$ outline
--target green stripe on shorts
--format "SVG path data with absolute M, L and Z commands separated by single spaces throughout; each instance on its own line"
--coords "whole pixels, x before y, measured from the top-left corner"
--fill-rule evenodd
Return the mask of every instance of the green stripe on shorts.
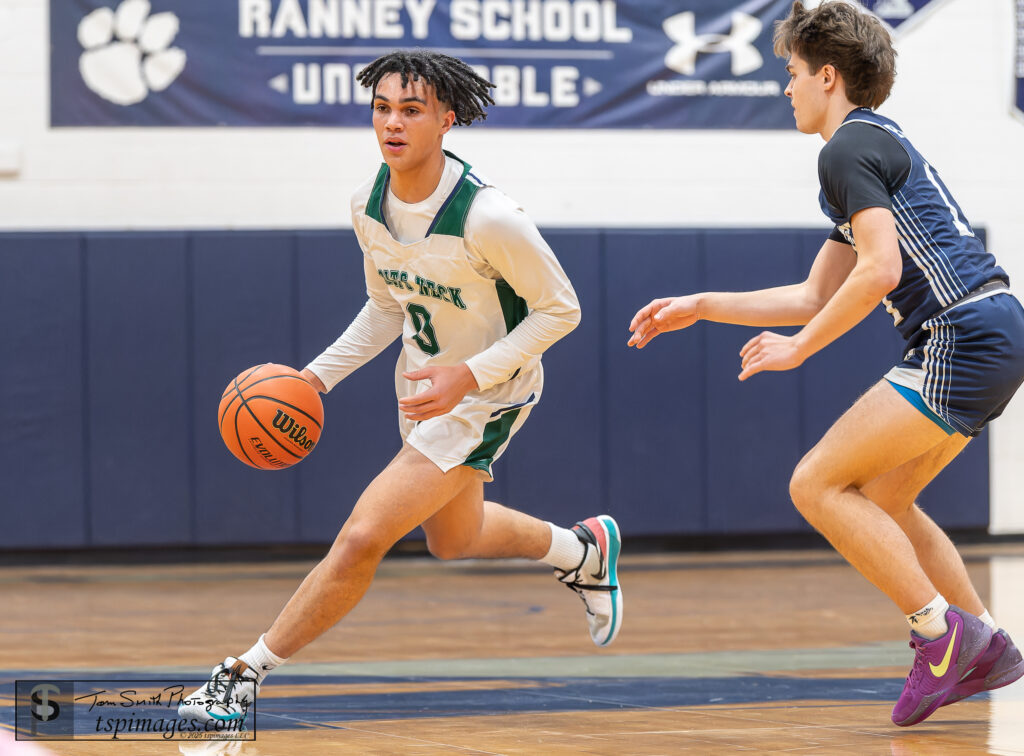
M 489 475 L 491 474 L 490 467 L 499 448 L 508 440 L 513 426 L 520 413 L 520 408 L 508 412 L 485 426 L 482 441 L 470 454 L 463 464 L 470 467 L 483 471 Z

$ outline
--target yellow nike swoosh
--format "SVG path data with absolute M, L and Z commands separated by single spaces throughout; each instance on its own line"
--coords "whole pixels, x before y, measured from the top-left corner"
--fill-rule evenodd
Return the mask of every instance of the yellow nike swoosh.
M 953 633 L 950 640 L 946 651 L 944 657 L 939 665 L 928 664 L 932 673 L 936 678 L 940 678 L 946 674 L 951 658 L 954 644 L 955 644 L 958 627 L 954 627 Z

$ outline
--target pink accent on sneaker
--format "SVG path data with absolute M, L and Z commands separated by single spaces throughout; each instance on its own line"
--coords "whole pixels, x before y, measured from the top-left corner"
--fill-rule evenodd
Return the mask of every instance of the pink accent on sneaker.
M 577 531 L 579 525 L 585 525 L 594 535 L 599 552 L 603 556 L 608 553 L 608 541 L 605 528 L 601 522 L 597 517 L 592 517 L 584 520 L 572 528 Z

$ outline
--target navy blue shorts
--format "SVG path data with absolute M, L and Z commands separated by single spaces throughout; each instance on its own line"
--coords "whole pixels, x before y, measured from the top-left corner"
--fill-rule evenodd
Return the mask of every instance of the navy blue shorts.
M 956 432 L 966 436 L 976 436 L 989 421 L 999 416 L 1024 379 L 1024 308 L 1014 295 L 1004 289 L 975 298 L 969 297 L 924 322 L 901 363 L 891 369 L 885 377 L 897 390 L 948 433 Z

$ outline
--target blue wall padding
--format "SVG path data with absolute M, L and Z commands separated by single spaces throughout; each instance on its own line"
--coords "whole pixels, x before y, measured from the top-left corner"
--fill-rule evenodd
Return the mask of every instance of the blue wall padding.
M 187 239 L 185 233 L 140 239 L 124 234 L 90 234 L 85 237 L 85 278 L 87 365 L 85 378 L 88 425 L 87 430 L 91 543 L 98 545 L 121 545 L 127 532 L 138 545 L 188 541 L 191 536 L 192 390 L 188 298 Z
M 706 327 L 707 437 L 708 500 L 715 502 L 708 512 L 710 530 L 729 533 L 800 529 L 802 520 L 792 507 L 764 507 L 764 492 L 768 490 L 787 492 L 790 472 L 801 454 L 799 418 L 801 409 L 798 371 L 777 372 L 759 375 L 746 382 L 739 382 L 740 351 L 745 343 L 763 330 L 733 325 L 711 324 Z M 710 232 L 705 239 L 707 277 L 700 288 L 713 291 L 745 290 L 778 286 L 802 280 L 807 275 L 799 260 L 799 234 L 790 231 L 744 232 Z M 791 333 L 793 328 L 774 328 L 784 333 Z
M 13 548 L 36 546 L 79 546 L 90 542 L 89 503 L 87 497 L 89 471 L 85 463 L 88 441 L 83 430 L 88 419 L 85 392 L 83 305 L 83 239 L 77 235 L 41 234 L 0 234 L 0 424 L 5 429 L 0 435 L 0 513 L 0 547 Z
M 604 320 L 607 394 L 594 405 L 607 414 L 606 457 L 597 462 L 608 480 L 608 509 L 618 517 L 630 513 L 622 527 L 636 533 L 671 533 L 706 532 L 708 483 L 706 419 L 706 330 L 701 326 L 658 338 L 642 350 L 627 348 L 628 324 L 638 309 L 654 298 L 697 290 L 703 277 L 702 232 L 616 231 L 606 233 L 606 279 L 607 315 Z
M 0 405 L 2 472 L 0 548 L 330 542 L 363 490 L 400 447 L 393 379 L 397 342 L 325 397 L 325 435 L 309 459 L 289 470 L 266 472 L 249 469 L 229 454 L 218 435 L 216 411 L 223 389 L 240 370 L 265 361 L 302 367 L 340 334 L 366 301 L 361 252 L 350 230 L 0 234 Z M 775 534 L 810 530 L 788 501 L 791 469 L 842 412 L 901 357 L 902 343 L 881 307 L 853 331 L 792 372 L 763 374 L 741 384 L 739 350 L 759 329 L 707 323 L 659 338 L 642 351 L 626 348 L 628 322 L 639 307 L 656 297 L 705 290 L 744 290 L 802 281 L 826 234 L 823 230 L 557 229 L 545 233 L 578 291 L 584 314 L 581 326 L 546 353 L 544 398 L 495 468 L 496 481 L 485 489 L 487 497 L 563 525 L 602 511 L 614 513 L 626 535 Z M 989 520 L 988 439 L 983 433 L 920 499 L 927 511 L 946 527 L 986 528 Z

